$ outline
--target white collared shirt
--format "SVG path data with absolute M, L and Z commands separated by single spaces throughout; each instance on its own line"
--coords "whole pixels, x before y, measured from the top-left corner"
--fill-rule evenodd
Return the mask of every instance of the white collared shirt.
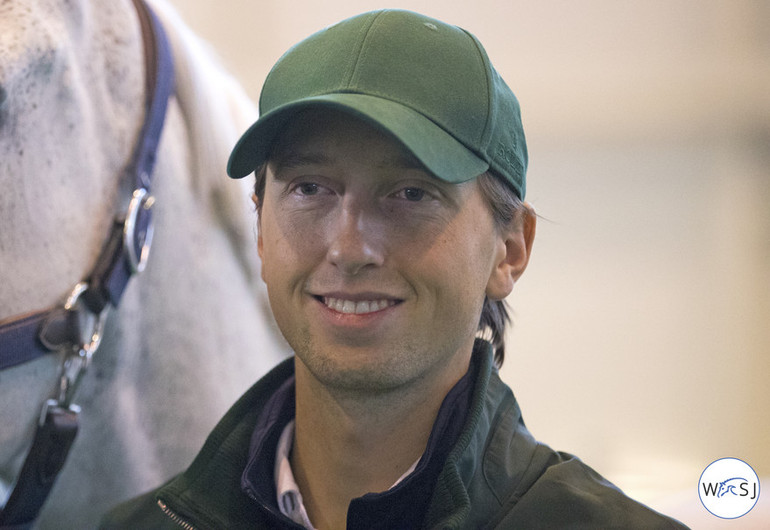
M 282 514 L 286 516 L 296 523 L 301 525 L 308 530 L 315 530 L 308 516 L 290 464 L 289 457 L 293 442 L 295 426 L 295 421 L 291 420 L 284 429 L 281 435 L 277 446 L 274 471 L 277 500 L 278 506 Z M 406 472 L 392 485 L 390 490 L 402 481 L 415 470 L 420 459 L 418 458 Z
M 284 429 L 281 435 L 277 446 L 274 473 L 278 506 L 282 514 L 286 516 L 296 523 L 302 525 L 308 530 L 315 530 L 310 521 L 303 503 L 302 496 L 300 492 L 290 465 L 289 456 L 293 442 L 295 426 L 295 421 L 291 420 Z

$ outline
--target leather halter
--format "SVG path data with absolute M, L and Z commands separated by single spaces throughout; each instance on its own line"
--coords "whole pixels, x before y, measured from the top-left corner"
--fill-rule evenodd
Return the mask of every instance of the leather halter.
M 94 267 L 85 279 L 77 284 L 63 305 L 6 319 L 0 322 L 0 370 L 33 360 L 47 354 L 64 350 L 69 356 L 63 368 L 62 387 L 58 400 L 49 400 L 44 406 L 35 438 L 11 496 L 0 514 L 0 527 L 26 528 L 36 519 L 64 462 L 77 430 L 78 407 L 71 403 L 72 395 L 91 356 L 98 346 L 105 316 L 109 307 L 116 307 L 131 277 L 144 268 L 152 239 L 152 207 L 154 200 L 150 195 L 151 181 L 161 134 L 174 83 L 173 62 L 169 42 L 158 18 L 142 0 L 133 0 L 141 22 L 146 68 L 146 117 L 127 172 L 133 189 L 126 211 L 118 215 L 113 223 L 109 237 Z M 77 377 L 71 375 L 74 366 Z

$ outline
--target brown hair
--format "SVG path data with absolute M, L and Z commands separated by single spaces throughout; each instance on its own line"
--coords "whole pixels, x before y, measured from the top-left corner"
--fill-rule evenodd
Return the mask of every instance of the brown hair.
M 512 188 L 501 179 L 489 171 L 478 177 L 479 188 L 492 213 L 496 228 L 501 231 L 506 230 L 514 222 L 522 223 L 521 213 L 525 211 L 527 207 Z M 485 297 L 477 332 L 482 337 L 489 341 L 493 345 L 495 363 L 498 368 L 502 366 L 505 354 L 505 329 L 511 321 L 506 300 L 491 300 Z

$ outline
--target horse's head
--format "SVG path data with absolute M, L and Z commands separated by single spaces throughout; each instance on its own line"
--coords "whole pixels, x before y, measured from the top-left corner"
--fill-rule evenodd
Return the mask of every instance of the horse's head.
M 737 496 L 740 494 L 738 490 L 741 484 L 745 484 L 747 482 L 745 478 L 735 477 L 719 483 L 719 488 L 717 493 L 717 497 L 722 497 L 729 494 Z
M 154 485 L 178 471 L 191 458 L 214 423 L 238 395 L 286 352 L 270 327 L 263 289 L 257 288 L 257 260 L 253 238 L 254 214 L 248 208 L 247 182 L 232 182 L 224 175 L 227 157 L 238 136 L 253 120 L 256 111 L 239 86 L 227 75 L 163 0 L 151 0 L 171 39 L 176 69 L 177 88 L 167 115 L 153 180 L 155 239 L 147 270 L 129 285 L 117 310 L 108 318 L 104 340 L 75 401 L 83 407 L 81 432 L 43 515 L 49 526 L 92 527 L 99 512 L 112 503 Z M 0 5 L 0 319 L 55 306 L 92 268 L 108 236 L 116 213 L 123 212 L 133 184 L 124 176 L 145 118 L 145 62 L 141 30 L 132 0 L 14 0 Z M 14 480 L 29 445 L 43 401 L 55 392 L 61 355 L 53 354 L 0 372 L 0 486 Z

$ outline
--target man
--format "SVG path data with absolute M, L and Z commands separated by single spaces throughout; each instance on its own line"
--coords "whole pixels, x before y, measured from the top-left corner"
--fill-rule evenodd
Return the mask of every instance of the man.
M 527 154 L 517 99 L 492 67 L 479 41 L 463 30 L 414 13 L 388 10 L 356 16 L 314 35 L 288 51 L 268 75 L 260 100 L 261 116 L 234 148 L 228 170 L 234 179 L 256 173 L 255 200 L 258 211 L 258 247 L 272 310 L 280 329 L 296 354 L 259 381 L 225 416 L 189 469 L 160 489 L 117 508 L 104 523 L 109 528 L 429 528 L 680 527 L 677 523 L 631 500 L 579 460 L 537 443 L 525 428 L 517 404 L 496 371 L 503 358 L 504 301 L 527 266 L 535 231 L 534 210 L 524 203 Z

